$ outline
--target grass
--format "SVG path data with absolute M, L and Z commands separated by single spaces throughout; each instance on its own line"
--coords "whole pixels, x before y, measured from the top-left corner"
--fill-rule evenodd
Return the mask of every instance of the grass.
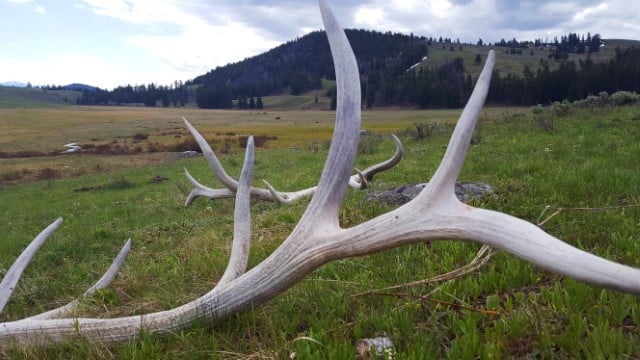
M 303 148 L 311 141 L 327 141 L 331 138 L 334 115 L 332 111 L 268 110 L 262 112 L 231 110 L 218 110 L 106 107 L 67 107 L 48 109 L 0 109 L 0 128 L 7 130 L 0 133 L 0 155 L 0 185 L 15 184 L 36 179 L 39 172 L 47 168 L 57 169 L 63 178 L 100 171 L 105 172 L 122 167 L 135 167 L 146 164 L 158 164 L 175 160 L 175 155 L 162 151 L 176 146 L 192 138 L 180 120 L 181 115 L 187 117 L 211 143 L 215 150 L 222 153 L 239 153 L 239 138 L 250 134 L 267 136 L 275 139 L 266 141 L 265 148 Z M 379 133 L 401 132 L 412 126 L 415 122 L 454 123 L 459 112 L 454 110 L 420 111 L 402 109 L 363 111 L 363 128 Z M 84 152 L 62 155 L 63 143 L 76 142 L 87 150 L 90 145 L 94 148 L 107 147 L 115 152 L 126 151 L 126 156 Z M 506 111 L 518 111 L 517 109 L 489 108 L 486 114 L 501 114 Z M 9 157 L 19 152 L 27 153 L 29 157 Z
M 470 262 L 480 245 L 470 243 L 444 241 L 408 246 L 373 255 L 337 261 L 324 266 L 281 295 L 254 310 L 211 324 L 200 324 L 163 338 L 144 334 L 138 343 L 109 346 L 79 340 L 55 347 L 0 349 L 0 358 L 137 358 L 290 358 L 293 352 L 298 359 L 351 358 L 355 340 L 385 334 L 395 342 L 397 359 L 482 358 L 640 358 L 640 307 L 635 296 L 592 287 L 546 272 L 503 252 L 496 255 L 479 271 L 454 281 L 398 290 L 394 293 L 353 297 L 358 293 L 442 274 Z M 185 181 L 181 168 L 185 166 L 206 185 L 217 186 L 202 158 L 142 163 L 128 167 L 129 157 L 114 157 L 123 162 L 104 172 L 89 171 L 79 176 L 0 187 L 0 230 L 5 235 L 0 244 L 0 267 L 7 268 L 25 245 L 44 227 L 61 215 L 66 220 L 33 260 L 0 320 L 15 320 L 66 303 L 86 290 L 103 272 L 127 238 L 133 239 L 133 249 L 120 275 L 109 288 L 83 304 L 83 315 L 113 317 L 172 308 L 198 297 L 213 287 L 226 265 L 232 231 L 233 200 L 198 201 L 190 208 L 183 208 Z M 490 183 L 497 193 L 474 203 L 480 207 L 494 209 L 535 222 L 545 207 L 595 207 L 636 205 L 640 203 L 638 106 L 576 111 L 555 119 L 552 132 L 538 128 L 529 109 L 486 109 L 481 120 L 481 141 L 471 147 L 460 179 Z M 253 121 L 247 112 L 192 111 L 186 115 L 209 136 L 218 131 L 272 131 L 279 141 L 256 154 L 255 185 L 263 178 L 284 191 L 315 185 L 327 151 L 325 147 L 308 152 L 308 141 L 327 139 L 330 129 L 331 112 L 279 112 L 280 120 Z M 438 164 L 459 111 L 386 111 L 364 111 L 364 127 L 380 134 L 398 132 L 405 146 L 405 156 L 398 167 L 378 175 L 371 190 L 426 181 Z M 631 207 L 610 211 L 565 211 L 545 224 L 546 231 L 585 250 L 640 268 L 640 209 Z M 291 230 L 307 205 L 305 201 L 289 206 L 253 200 L 251 267 L 267 256 Z M 143 109 L 79 109 L 85 120 L 68 131 L 107 125 L 110 136 L 131 135 L 141 130 L 138 124 L 146 124 L 150 138 L 175 126 L 176 111 L 148 112 Z M 341 225 L 350 227 L 389 209 L 364 199 L 366 192 L 349 191 L 341 212 Z M 388 137 L 374 150 L 357 156 L 358 169 L 389 157 L 394 147 Z M 436 121 L 439 125 L 425 141 L 414 140 L 410 130 L 416 121 Z M 240 154 L 228 154 L 220 159 L 230 175 L 238 176 L 242 162 Z M 478 310 L 472 312 L 443 304 L 452 301 Z M 156 175 L 169 179 L 156 185 L 148 182 Z M 26 130 L 21 139 L 29 144 L 35 143 Z M 79 158 L 64 157 L 71 164 Z M 76 192 L 82 186 L 94 190 Z
M 77 99 L 81 94 L 81 92 L 68 90 L 47 90 L 39 88 L 25 88 L 0 86 L 0 108 L 31 108 L 35 107 L 42 108 L 49 108 L 53 106 L 62 107 L 75 104 Z

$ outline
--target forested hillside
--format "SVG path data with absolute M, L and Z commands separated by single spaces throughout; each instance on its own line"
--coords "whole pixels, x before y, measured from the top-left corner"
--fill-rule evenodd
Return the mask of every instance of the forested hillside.
M 540 39 L 533 41 L 502 40 L 493 44 L 485 44 L 480 38 L 476 44 L 463 44 L 457 40 L 361 30 L 346 30 L 347 35 L 357 57 L 362 81 L 363 107 L 392 106 L 407 106 L 425 108 L 448 108 L 461 106 L 469 95 L 482 63 L 491 48 L 497 52 L 496 68 L 488 101 L 495 104 L 522 105 L 544 104 L 555 101 L 580 99 L 599 92 L 640 91 L 640 41 L 603 41 L 598 34 L 585 36 L 572 33 L 546 44 Z M 111 91 L 88 89 L 78 101 L 79 104 L 138 104 L 146 106 L 183 106 L 189 104 L 204 108 L 262 108 L 262 96 L 299 95 L 313 90 L 317 92 L 334 78 L 333 65 L 324 32 L 317 31 L 281 45 L 263 54 L 215 69 L 184 83 L 176 82 L 170 86 L 143 85 L 119 87 Z M 334 98 L 335 90 L 324 88 L 323 94 Z

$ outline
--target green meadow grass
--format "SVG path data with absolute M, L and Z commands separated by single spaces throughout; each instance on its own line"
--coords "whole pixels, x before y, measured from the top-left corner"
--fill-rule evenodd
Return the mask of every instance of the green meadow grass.
M 68 90 L 49 90 L 38 88 L 25 88 L 0 86 L 0 108 L 51 108 L 52 106 L 65 107 L 76 103 L 77 98 L 81 96 L 81 92 Z
M 89 358 L 262 359 L 327 359 L 353 358 L 356 339 L 386 335 L 395 343 L 395 359 L 540 358 L 640 358 L 640 307 L 637 297 L 593 287 L 549 273 L 511 255 L 498 251 L 485 267 L 469 275 L 442 283 L 398 289 L 392 293 L 354 296 L 358 293 L 436 276 L 469 263 L 481 245 L 475 243 L 442 241 L 407 246 L 368 256 L 341 260 L 325 265 L 287 291 L 254 310 L 212 323 L 201 323 L 163 338 L 142 333 L 139 342 L 112 346 L 77 340 L 54 347 L 0 349 L 0 358 L 85 359 Z M 70 302 L 100 277 L 127 238 L 132 238 L 132 249 L 123 269 L 111 287 L 84 301 L 79 315 L 109 317 L 137 314 L 173 308 L 209 291 L 224 271 L 231 243 L 233 200 L 197 200 L 190 209 L 182 206 L 189 186 L 182 172 L 183 166 L 204 183 L 218 188 L 203 158 L 158 161 L 128 168 L 0 188 L 0 232 L 0 268 L 7 269 L 31 239 L 58 216 L 66 219 L 30 263 L 0 321 L 19 319 Z M 554 120 L 554 131 L 545 131 L 537 126 L 528 109 L 486 109 L 479 124 L 479 141 L 470 148 L 460 179 L 492 184 L 496 194 L 474 201 L 475 206 L 501 211 L 536 223 L 546 207 L 620 207 L 609 211 L 564 211 L 543 225 L 546 231 L 578 247 L 634 267 L 640 267 L 640 209 L 632 206 L 640 204 L 640 107 L 577 110 Z M 368 192 L 400 185 L 427 181 L 439 163 L 459 111 L 441 111 L 365 111 L 363 126 L 384 136 L 377 150 L 357 156 L 356 167 L 361 168 L 390 157 L 394 150 L 388 132 L 399 133 L 406 151 L 397 167 L 377 175 L 370 191 L 349 190 L 339 217 L 342 226 L 353 226 L 390 209 L 364 199 Z M 319 131 L 299 140 L 256 152 L 255 185 L 266 179 L 282 191 L 314 186 L 322 169 L 331 122 L 331 112 L 282 112 L 280 122 L 269 120 L 284 140 L 301 131 L 288 121 L 316 126 Z M 252 246 L 249 266 L 254 266 L 272 252 L 294 227 L 309 201 L 288 205 L 252 200 Z M 189 114 L 197 127 L 214 132 L 218 112 L 196 112 Z M 223 128 L 269 131 L 250 119 L 250 115 L 237 113 L 237 124 L 217 124 Z M 243 154 L 222 155 L 221 161 L 231 176 L 239 176 Z M 424 120 L 438 124 L 426 140 L 415 140 L 413 124 Z M 148 182 L 156 175 L 169 179 L 156 185 Z M 136 120 L 122 120 L 126 127 L 135 129 Z M 444 302 L 461 304 L 476 311 L 450 306 Z M 129 110 L 140 119 L 140 110 Z

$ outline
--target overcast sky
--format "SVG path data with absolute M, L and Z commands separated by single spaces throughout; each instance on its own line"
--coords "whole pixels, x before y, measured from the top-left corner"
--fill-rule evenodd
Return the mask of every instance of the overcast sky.
M 0 83 L 11 81 L 29 82 L 34 85 L 83 83 L 110 89 L 117 86 L 155 83 L 164 86 L 176 80 L 189 80 L 213 68 L 259 54 L 289 40 L 321 28 L 321 21 L 315 0 L 0 0 Z M 604 38 L 640 39 L 640 0 L 514 1 L 502 0 L 328 0 L 344 27 L 398 32 L 437 37 L 448 37 L 474 43 L 481 37 L 486 43 L 515 37 L 519 40 L 550 39 L 572 32 L 580 34 L 599 33 Z

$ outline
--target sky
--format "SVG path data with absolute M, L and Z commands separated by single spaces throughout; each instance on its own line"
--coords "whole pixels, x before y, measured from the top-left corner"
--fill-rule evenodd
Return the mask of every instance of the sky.
M 0 0 L 0 83 L 15 81 L 35 85 L 64 85 L 72 83 L 82 83 L 109 89 L 119 86 L 147 84 L 165 85 L 190 80 L 214 68 L 260 54 L 278 45 L 322 28 L 317 2 L 312 0 L 13 0 Z M 577 0 L 573 1 L 523 0 L 328 0 L 343 27 L 449 38 L 474 43 L 481 39 L 486 43 L 515 38 L 519 40 L 552 39 L 571 32 L 580 34 L 599 33 L 602 38 L 640 39 L 640 0 Z

